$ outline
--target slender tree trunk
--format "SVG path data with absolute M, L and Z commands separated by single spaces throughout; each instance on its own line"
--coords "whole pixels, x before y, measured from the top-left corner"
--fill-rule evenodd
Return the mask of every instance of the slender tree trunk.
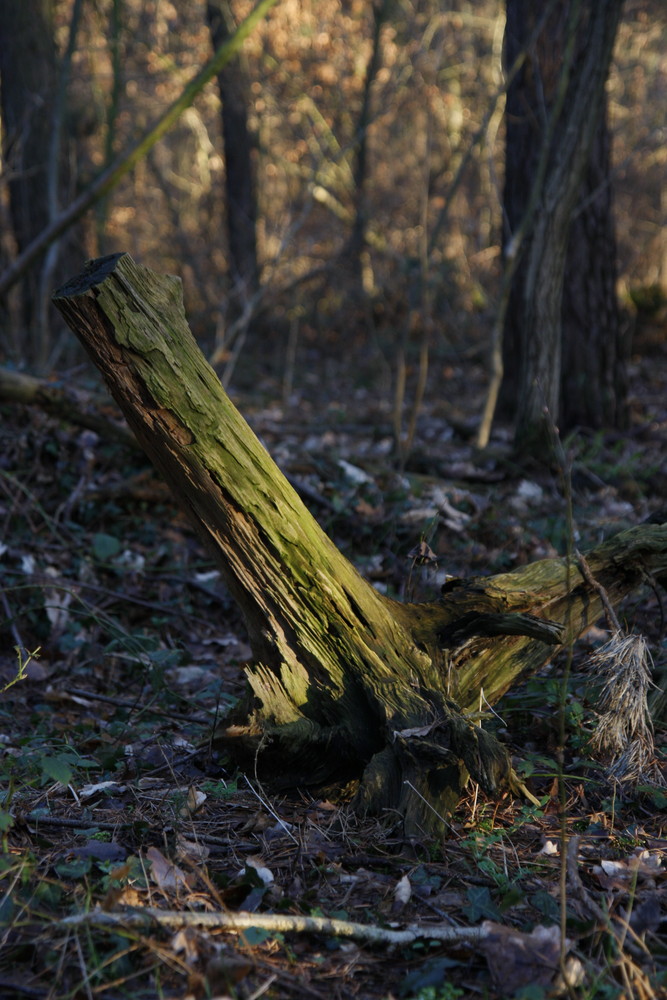
M 479 709 L 482 688 L 485 703 L 493 704 L 519 676 L 542 666 L 558 642 L 571 640 L 600 615 L 601 595 L 576 563 L 549 559 L 511 574 L 449 583 L 440 600 L 427 604 L 401 604 L 383 597 L 354 569 L 319 526 L 230 401 L 187 328 L 179 279 L 160 277 L 121 254 L 91 262 L 85 272 L 56 293 L 54 301 L 103 374 L 142 447 L 160 471 L 218 561 L 225 580 L 246 620 L 255 661 L 246 670 L 250 696 L 225 725 L 221 738 L 240 758 L 283 785 L 316 786 L 330 780 L 361 778 L 355 804 L 360 811 L 398 810 L 411 832 L 433 829 L 456 803 L 469 774 L 491 793 L 510 773 L 505 749 L 467 716 Z M 664 573 L 667 568 L 667 525 L 647 525 L 624 533 L 588 555 L 589 567 L 614 601 L 639 584 L 647 572 Z
M 48 195 L 49 155 L 57 74 L 52 0 L 19 0 L 0 4 L 0 92 L 2 115 L 2 148 L 3 172 L 8 178 L 9 199 L 13 235 L 18 253 L 23 251 L 50 222 Z M 39 337 L 39 281 L 40 261 L 24 279 L 18 316 L 11 319 L 22 331 L 19 343 L 8 335 L 4 338 L 9 351 L 31 364 L 37 360 Z M 11 321 L 6 314 L 2 318 L 3 326 Z
M 549 453 L 549 421 L 581 419 L 596 426 L 611 420 L 622 420 L 624 388 L 617 307 L 615 299 L 615 244 L 610 211 L 608 142 L 604 90 L 623 0 L 559 0 L 509 89 L 506 103 L 505 254 L 515 252 L 512 237 L 520 226 L 533 184 L 538 183 L 536 206 L 520 249 L 521 261 L 514 278 L 504 332 L 504 383 L 502 397 L 506 405 L 516 400 L 516 445 L 520 452 Z M 505 58 L 510 66 L 532 34 L 540 11 L 527 0 L 507 0 Z M 588 386 L 588 401 L 574 398 L 583 384 Z M 546 168 L 540 178 L 537 165 L 544 156 Z
M 373 31 L 371 57 L 367 66 L 363 92 L 363 96 L 356 133 L 356 153 L 354 169 L 354 185 L 355 213 L 351 232 L 345 251 L 345 260 L 352 277 L 362 286 L 363 263 L 362 256 L 366 246 L 366 237 L 368 222 L 368 155 L 369 149 L 368 134 L 371 118 L 372 90 L 381 64 L 381 41 L 382 29 L 387 18 L 389 10 L 389 0 L 377 0 L 372 4 L 373 16 Z
M 610 134 L 605 117 L 598 124 L 570 229 L 562 303 L 562 339 L 563 347 L 560 414 L 560 425 L 566 430 L 579 426 L 594 428 L 627 426 L 627 360 L 629 345 L 622 328 L 616 288 L 617 278 L 617 248 L 612 206 Z
M 217 77 L 222 107 L 222 122 L 225 168 L 226 212 L 229 247 L 229 264 L 232 292 L 238 307 L 254 295 L 259 285 L 259 271 L 256 240 L 257 206 L 256 187 L 256 174 L 253 155 L 253 141 L 248 123 L 250 92 L 248 77 L 241 53 L 219 71 Z M 209 0 L 206 8 L 214 50 L 218 48 L 228 39 L 233 37 L 236 27 L 229 0 Z

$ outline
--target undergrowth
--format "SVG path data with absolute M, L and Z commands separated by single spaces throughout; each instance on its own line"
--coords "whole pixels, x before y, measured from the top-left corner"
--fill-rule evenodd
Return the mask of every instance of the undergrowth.
M 594 629 L 576 649 L 565 683 L 563 656 L 507 694 L 485 722 L 507 745 L 525 791 L 488 801 L 474 785 L 451 818 L 447 839 L 406 842 L 391 822 L 354 822 L 345 805 L 351 789 L 279 797 L 233 766 L 210 742 L 217 720 L 243 691 L 242 666 L 250 655 L 242 625 L 213 567 L 157 482 L 121 450 L 98 448 L 92 465 L 81 460 L 90 443 L 34 414 L 17 434 L 8 415 L 2 484 L 0 703 L 0 995 L 58 1000 L 100 997 L 345 997 L 451 1000 L 466 996 L 539 998 L 561 994 L 582 1000 L 651 997 L 667 986 L 664 923 L 665 790 L 655 783 L 610 781 L 605 763 L 593 757 L 603 683 L 587 670 L 587 657 L 607 636 Z M 450 528 L 432 514 L 432 483 L 421 481 L 418 497 L 408 478 L 385 473 L 354 483 L 321 475 L 326 461 L 307 470 L 297 448 L 292 458 L 325 498 L 337 541 L 358 552 L 360 566 L 387 592 L 404 593 L 412 565 L 408 557 L 426 531 L 434 562 L 409 582 L 418 599 L 421 585 L 438 586 L 441 566 L 465 559 L 465 546 L 490 568 L 551 553 L 562 527 L 547 541 L 539 526 L 553 514 L 555 488 L 547 479 L 529 490 L 510 477 L 487 487 L 445 483 Z M 423 930 L 412 942 L 392 947 L 328 930 L 299 932 L 289 922 L 301 917 L 326 918 L 388 930 L 416 925 Z M 656 594 L 649 588 L 631 610 L 660 651 Z M 252 914 L 258 923 L 241 930 L 197 925 L 197 914 Z M 481 933 L 474 947 L 464 936 L 447 943 L 428 936 L 435 926 Z M 147 910 L 182 914 L 183 925 L 129 921 Z M 592 533 L 596 500 L 576 489 L 574 501 Z M 665 732 L 656 718 L 656 762 L 664 761 Z M 84 476 L 60 475 L 63 451 Z M 349 464 L 363 465 L 347 438 L 339 442 Z M 285 919 L 285 929 L 259 926 L 267 914 Z M 502 532 L 490 538 L 491 511 Z M 532 525 L 513 551 L 522 524 Z

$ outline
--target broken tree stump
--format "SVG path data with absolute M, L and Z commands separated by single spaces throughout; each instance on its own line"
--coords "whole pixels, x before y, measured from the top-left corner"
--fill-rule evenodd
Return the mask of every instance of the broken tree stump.
M 359 777 L 358 811 L 399 810 L 411 832 L 436 829 L 457 801 L 469 774 L 492 794 L 509 775 L 506 750 L 469 717 L 483 699 L 491 705 L 521 677 L 543 666 L 558 644 L 570 642 L 601 615 L 601 597 L 574 562 L 552 558 L 507 574 L 454 582 L 437 602 L 405 605 L 380 595 L 356 570 L 322 530 L 226 395 L 214 370 L 206 363 L 187 325 L 179 279 L 155 274 L 124 253 L 89 262 L 83 273 L 55 292 L 54 302 L 103 375 L 127 422 L 216 558 L 228 588 L 243 612 L 255 661 L 247 668 L 248 696 L 224 725 L 220 736 L 237 757 L 256 759 L 261 772 L 284 785 L 303 786 Z M 620 534 L 587 555 L 589 568 L 615 601 L 639 585 L 646 572 L 664 573 L 667 566 L 667 525 L 644 525 Z

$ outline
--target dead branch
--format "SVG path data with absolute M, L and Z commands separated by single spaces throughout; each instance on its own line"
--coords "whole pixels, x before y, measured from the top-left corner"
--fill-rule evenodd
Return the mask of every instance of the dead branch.
M 456 927 L 441 924 L 429 925 L 410 924 L 400 930 L 327 917 L 312 917 L 290 914 L 262 914 L 246 912 L 199 912 L 138 908 L 115 912 L 109 912 L 98 909 L 69 916 L 59 922 L 59 926 L 68 928 L 86 926 L 113 928 L 124 927 L 145 927 L 153 922 L 172 930 L 184 927 L 193 927 L 239 931 L 255 927 L 279 933 L 289 932 L 322 934 L 355 939 L 366 943 L 392 946 L 407 945 L 419 940 L 436 940 L 445 943 L 461 943 L 478 944 L 485 935 L 484 928 Z

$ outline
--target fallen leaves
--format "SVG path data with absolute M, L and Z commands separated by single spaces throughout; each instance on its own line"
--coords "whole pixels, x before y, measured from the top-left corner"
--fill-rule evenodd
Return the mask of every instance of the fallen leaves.
M 583 967 L 578 958 L 568 955 L 572 943 L 566 939 L 562 946 L 560 931 L 557 926 L 537 926 L 529 933 L 486 920 L 482 925 L 481 948 L 487 960 L 496 989 L 504 996 L 509 996 L 530 985 L 547 988 L 554 987 L 557 993 L 562 993 L 581 984 L 584 977 Z
M 192 873 L 187 874 L 176 865 L 168 860 L 157 847 L 150 847 L 146 852 L 146 858 L 150 863 L 150 874 L 157 887 L 166 893 L 173 893 L 182 890 L 189 892 L 196 882 L 196 877 Z
M 41 470 L 32 457 L 15 465 L 46 509 L 67 511 L 59 528 L 19 497 L 29 524 L 12 520 L 0 547 L 9 611 L 28 649 L 44 648 L 29 682 L 7 690 L 0 753 L 15 792 L 0 808 L 10 853 L 2 857 L 5 890 L 1 902 L 4 971 L 23 960 L 12 942 L 57 942 L 62 949 L 62 994 L 72 995 L 81 960 L 73 944 L 78 938 L 90 969 L 96 952 L 113 955 L 114 942 L 138 941 L 133 969 L 159 967 L 169 996 L 251 995 L 278 976 L 274 994 L 293 998 L 349 992 L 365 997 L 416 996 L 424 986 L 505 998 L 516 983 L 544 982 L 543 990 L 559 990 L 561 850 L 553 691 L 557 665 L 518 695 L 519 710 L 499 711 L 513 755 L 534 761 L 525 779 L 542 805 L 523 817 L 517 801 L 487 804 L 478 792 L 453 819 L 446 843 L 404 843 L 378 823 L 351 827 L 335 788 L 326 799 L 281 800 L 228 767 L 207 741 L 213 723 L 242 689 L 243 662 L 253 655 L 219 578 L 170 507 L 160 513 L 152 499 L 150 517 L 122 487 L 129 475 L 118 455 L 100 455 L 90 522 L 70 527 L 78 511 L 61 492 L 56 467 Z M 389 438 L 368 436 L 368 421 L 353 432 L 312 435 L 308 449 L 303 420 L 288 433 L 276 421 L 268 433 L 322 517 L 329 518 L 360 570 L 392 594 L 407 593 L 409 574 L 417 596 L 446 582 L 445 571 L 465 575 L 532 559 L 560 542 L 553 514 L 554 488 L 545 478 L 516 479 L 493 457 L 481 459 L 454 434 L 440 447 L 445 421 L 435 413 L 424 416 L 434 435 L 420 470 L 399 475 L 388 465 Z M 638 997 L 661 958 L 666 900 L 664 820 L 658 798 L 607 801 L 592 772 L 584 772 L 579 731 L 571 724 L 565 749 L 568 832 L 581 838 L 564 862 L 579 875 L 567 887 L 568 936 L 575 940 L 591 989 L 600 979 Z M 584 533 L 631 514 L 609 490 L 591 497 L 578 493 Z M 51 988 L 53 971 L 35 947 L 31 960 L 38 985 Z M 16 674 L 12 636 L 1 665 L 3 682 Z M 657 599 L 648 595 L 645 619 L 654 629 L 661 615 Z M 397 733 L 402 739 L 428 738 L 429 726 Z M 607 634 L 590 630 L 586 644 L 598 646 Z M 64 933 L 58 919 L 70 914 L 77 922 Z M 26 612 L 18 602 L 24 591 L 35 598 Z M 6 454 L 19 440 L 8 432 Z

